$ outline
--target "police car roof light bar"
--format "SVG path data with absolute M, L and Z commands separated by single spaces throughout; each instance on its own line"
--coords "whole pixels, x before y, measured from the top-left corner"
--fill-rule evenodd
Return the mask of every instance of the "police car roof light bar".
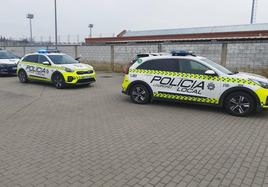
M 46 54 L 47 53 L 60 53 L 60 51 L 56 49 L 42 49 L 38 50 L 38 53 Z
M 197 56 L 193 53 L 195 52 L 182 50 L 181 51 L 177 51 L 173 50 L 175 51 L 171 51 L 172 56 Z

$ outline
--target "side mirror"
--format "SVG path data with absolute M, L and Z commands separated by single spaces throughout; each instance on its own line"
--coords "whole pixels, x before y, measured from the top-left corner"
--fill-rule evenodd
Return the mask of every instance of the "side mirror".
M 211 70 L 207 70 L 205 73 L 205 75 L 215 75 L 213 76 L 217 75 L 215 71 Z
M 44 65 L 49 65 L 51 64 L 47 61 L 41 63 Z

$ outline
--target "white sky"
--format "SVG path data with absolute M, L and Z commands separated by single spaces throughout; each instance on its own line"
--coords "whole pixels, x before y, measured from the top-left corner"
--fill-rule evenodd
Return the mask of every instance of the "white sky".
M 70 34 L 70 40 L 77 41 L 77 35 L 79 35 L 81 41 L 89 34 L 88 23 L 94 23 L 93 36 L 112 36 L 114 32 L 116 35 L 123 30 L 139 30 L 158 29 L 181 28 L 189 27 L 210 26 L 241 24 L 245 24 L 249 23 L 252 0 L 74 0 L 58 0 L 58 27 L 60 37 L 60 41 L 67 41 Z M 41 40 L 42 36 L 44 40 L 48 40 L 50 35 L 53 41 L 54 31 L 54 0 L 0 0 L 0 35 L 15 38 L 29 37 L 29 23 L 26 17 L 26 13 L 32 13 L 36 16 L 33 21 L 33 33 L 35 40 Z M 258 0 L 257 23 L 268 23 L 268 0 Z

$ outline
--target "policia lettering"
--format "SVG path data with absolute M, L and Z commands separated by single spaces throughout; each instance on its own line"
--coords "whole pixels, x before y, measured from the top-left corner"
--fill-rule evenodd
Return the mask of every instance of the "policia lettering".
M 203 93 L 200 91 L 204 90 L 205 84 L 205 82 L 204 81 L 200 81 L 188 79 L 179 79 L 168 77 L 154 76 L 151 81 L 150 83 L 157 83 L 152 86 L 160 87 L 171 88 L 174 86 L 178 87 L 177 91 L 180 92 L 189 93 L 193 93 L 201 95 Z
M 37 75 L 44 76 L 44 75 L 49 73 L 49 70 L 45 68 L 32 66 L 28 65 L 26 67 L 26 71 L 33 73 L 36 73 Z

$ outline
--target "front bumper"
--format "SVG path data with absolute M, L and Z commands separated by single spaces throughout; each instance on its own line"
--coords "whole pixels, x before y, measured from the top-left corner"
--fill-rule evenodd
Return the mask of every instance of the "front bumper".
M 0 66 L 0 74 L 16 74 L 17 72 L 17 65 L 7 65 L 3 66 Z
M 264 109 L 268 109 L 268 89 L 261 88 L 257 90 L 256 93 L 259 98 L 260 102 L 260 107 Z
M 93 73 L 89 74 L 78 75 L 76 72 L 64 72 L 63 74 L 65 81 L 66 84 L 75 85 L 75 84 L 79 85 L 84 84 L 88 84 L 96 82 L 96 73 L 94 70 Z

